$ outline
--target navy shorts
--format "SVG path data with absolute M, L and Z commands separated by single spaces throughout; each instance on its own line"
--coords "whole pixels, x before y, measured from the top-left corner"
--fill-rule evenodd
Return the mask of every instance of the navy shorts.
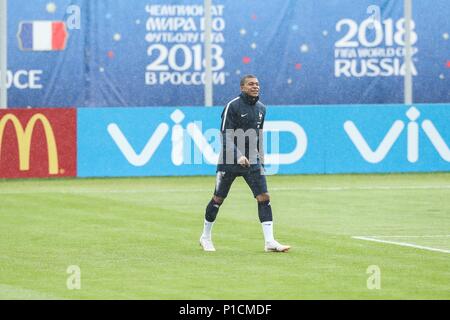
M 224 171 L 218 171 L 216 177 L 216 185 L 214 193 L 215 196 L 223 198 L 226 198 L 233 182 L 239 176 L 243 177 L 253 193 L 254 197 L 267 192 L 267 186 L 265 174 L 261 174 L 261 169 L 241 173 L 232 172 Z

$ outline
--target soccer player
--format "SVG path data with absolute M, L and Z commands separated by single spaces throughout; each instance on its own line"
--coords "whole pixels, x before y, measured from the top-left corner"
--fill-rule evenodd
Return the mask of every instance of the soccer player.
M 203 233 L 200 238 L 200 244 L 205 251 L 215 251 L 211 234 L 212 228 L 220 207 L 227 196 L 232 184 L 236 177 L 241 176 L 245 179 L 258 203 L 258 214 L 262 226 L 265 242 L 264 248 L 266 252 L 288 252 L 290 246 L 280 244 L 274 238 L 272 213 L 263 165 L 263 158 L 264 152 L 262 146 L 263 128 L 266 111 L 266 107 L 259 101 L 259 92 L 260 88 L 258 80 L 255 75 L 246 75 L 240 81 L 241 94 L 229 102 L 223 110 L 221 118 L 222 147 L 217 168 L 216 183 L 214 194 L 206 209 Z

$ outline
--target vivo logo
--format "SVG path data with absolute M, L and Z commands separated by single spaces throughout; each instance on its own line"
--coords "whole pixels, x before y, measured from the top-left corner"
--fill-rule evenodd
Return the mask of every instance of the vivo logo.
M 220 130 L 211 128 L 207 130 L 203 133 L 202 127 L 202 123 L 198 121 L 188 123 L 185 129 L 181 124 L 185 117 L 184 113 L 178 109 L 172 113 L 170 117 L 173 122 L 172 129 L 169 124 L 164 122 L 159 124 L 151 136 L 142 150 L 138 152 L 132 147 L 120 128 L 116 123 L 110 123 L 107 127 L 107 131 L 121 152 L 130 164 L 137 167 L 143 166 L 148 163 L 171 129 L 171 159 L 173 164 L 177 166 L 184 164 L 202 164 L 204 160 L 207 164 L 217 164 L 220 153 Z M 271 132 L 270 144 L 272 152 L 265 155 L 265 163 L 269 165 L 290 164 L 294 163 L 301 159 L 305 153 L 307 148 L 307 137 L 305 132 L 301 126 L 294 122 L 290 121 L 266 121 L 264 133 Z M 280 140 L 279 135 L 280 132 L 287 132 L 291 134 L 295 137 L 296 143 L 294 149 L 288 153 L 279 153 Z M 191 140 L 199 151 L 191 155 Z M 264 139 L 265 150 L 267 150 L 267 139 Z M 215 142 L 210 144 L 211 139 Z
M 388 132 L 374 152 L 370 147 L 352 120 L 344 122 L 344 129 L 351 140 L 363 158 L 370 163 L 379 163 L 384 159 L 405 128 L 405 123 L 400 120 L 395 120 Z M 407 125 L 407 160 L 412 163 L 419 161 L 419 124 L 415 121 L 420 117 L 420 113 L 417 108 L 412 107 L 405 113 L 410 121 Z M 441 157 L 441 158 L 450 163 L 450 152 L 449 148 L 440 134 L 434 125 L 429 119 L 422 121 L 420 126 L 430 141 Z

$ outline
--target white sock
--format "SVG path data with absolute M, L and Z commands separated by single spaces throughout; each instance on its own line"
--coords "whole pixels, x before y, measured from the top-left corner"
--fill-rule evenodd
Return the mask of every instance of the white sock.
M 274 241 L 273 230 L 273 221 L 267 221 L 262 223 L 262 227 L 264 236 L 265 242 L 269 242 Z
M 202 239 L 203 238 L 211 239 L 211 233 L 214 222 L 210 222 L 205 219 L 204 222 L 204 227 L 202 235 Z

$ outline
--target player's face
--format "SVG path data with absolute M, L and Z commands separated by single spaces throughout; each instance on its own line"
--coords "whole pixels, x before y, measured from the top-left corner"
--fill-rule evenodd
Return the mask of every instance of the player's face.
M 244 92 L 250 96 L 255 97 L 257 97 L 259 94 L 259 88 L 260 90 L 258 79 L 256 78 L 248 78 L 245 80 L 245 84 L 242 86 L 241 87 L 241 91 Z

